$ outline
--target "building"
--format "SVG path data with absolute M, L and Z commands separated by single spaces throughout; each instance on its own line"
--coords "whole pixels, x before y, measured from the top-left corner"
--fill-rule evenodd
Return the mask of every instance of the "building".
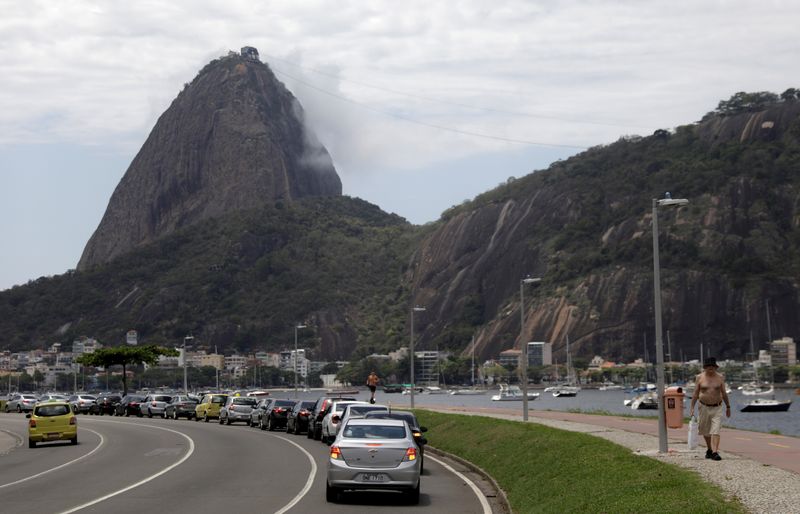
M 241 48 L 241 56 L 249 60 L 258 61 L 260 60 L 258 50 L 254 47 L 249 46 L 245 46 Z
M 414 383 L 420 385 L 437 386 L 439 383 L 439 364 L 440 352 L 436 351 L 419 351 L 415 352 L 415 372 L 416 378 Z
M 72 344 L 72 352 L 76 357 L 85 353 L 92 353 L 98 349 L 100 349 L 102 346 L 98 341 L 92 338 L 82 337 L 81 338 L 74 340 Z
M 138 332 L 135 330 L 129 330 L 126 334 L 126 344 L 133 346 L 139 345 L 138 344 Z
M 552 365 L 552 343 L 542 342 L 528 342 L 528 362 L 529 366 L 547 366 Z
M 770 353 L 773 366 L 793 366 L 797 364 L 796 344 L 791 337 L 783 337 L 783 338 L 770 342 Z
M 280 352 L 280 362 L 279 369 L 293 372 L 295 369 L 295 350 L 288 350 Z M 307 377 L 310 369 L 310 362 L 306 357 L 306 353 L 305 349 L 299 349 L 297 352 L 296 368 L 299 376 Z
M 225 356 L 224 359 L 224 365 L 225 369 L 229 370 L 233 370 L 247 367 L 247 359 L 245 356 L 234 354 L 235 355 Z
M 498 359 L 501 366 L 508 368 L 515 368 L 519 366 L 519 362 L 521 357 L 521 350 L 511 349 L 500 352 Z
M 211 354 L 199 353 L 193 354 L 189 353 L 187 357 L 187 364 L 198 367 L 212 366 L 218 370 L 222 370 L 225 366 L 225 357 L 220 354 Z

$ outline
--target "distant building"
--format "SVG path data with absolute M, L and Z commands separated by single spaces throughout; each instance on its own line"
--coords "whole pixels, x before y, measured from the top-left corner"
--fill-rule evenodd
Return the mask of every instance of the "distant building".
M 138 344 L 138 332 L 135 330 L 129 330 L 126 334 L 126 344 L 133 346 L 139 345 Z
M 236 355 L 224 356 L 224 365 L 226 369 L 230 370 L 234 370 L 238 368 L 246 368 L 247 364 L 247 358 L 242 355 L 234 354 Z
M 414 383 L 418 385 L 425 385 L 434 386 L 439 384 L 439 368 L 438 364 L 440 356 L 440 352 L 436 351 L 419 351 L 415 352 L 415 371 L 416 379 Z
M 770 353 L 773 367 L 781 365 L 788 366 L 794 366 L 797 362 L 796 344 L 791 337 L 783 337 L 783 338 L 770 342 Z
M 547 366 L 552 365 L 552 343 L 542 342 L 528 342 L 528 362 L 529 366 Z
M 245 59 L 256 61 L 260 61 L 259 56 L 258 50 L 254 47 L 249 46 L 245 46 L 241 48 L 241 53 L 242 57 L 247 58 Z
M 521 350 L 511 349 L 500 352 L 498 359 L 501 366 L 506 367 L 518 367 L 521 354 Z
M 92 353 L 103 346 L 99 342 L 92 338 L 82 337 L 81 338 L 74 340 L 72 344 L 72 352 L 76 357 L 85 353 Z

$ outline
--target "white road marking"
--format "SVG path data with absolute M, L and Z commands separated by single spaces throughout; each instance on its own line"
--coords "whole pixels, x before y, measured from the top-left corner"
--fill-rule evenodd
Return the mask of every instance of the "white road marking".
M 0 489 L 21 483 L 31 480 L 52 472 L 56 471 L 92 455 L 102 447 L 105 441 L 102 435 L 95 431 L 87 428 L 82 428 L 81 431 L 85 430 L 93 433 L 100 438 L 99 444 L 89 452 L 77 458 L 55 467 L 31 476 L 12 482 L 0 485 Z
M 283 514 L 296 505 L 309 491 L 312 485 L 317 472 L 317 466 L 312 455 L 302 447 L 295 442 L 287 438 L 277 435 L 274 437 L 281 439 L 290 443 L 296 447 L 306 455 L 311 465 L 311 470 L 305 485 L 301 491 L 287 504 L 282 508 L 274 513 L 276 514 Z
M 157 426 L 134 423 L 128 423 L 116 421 L 108 421 L 94 420 L 94 422 L 107 423 L 116 423 L 156 429 L 170 432 L 184 437 L 189 443 L 189 447 L 187 453 L 178 461 L 158 472 L 148 477 L 126 487 L 72 508 L 64 511 L 60 514 L 67 514 L 76 512 L 143 485 L 168 472 L 180 465 L 184 462 L 193 454 L 195 446 L 194 441 L 187 435 L 178 431 L 167 428 Z
M 446 463 L 428 454 L 424 459 L 431 459 L 441 465 L 446 469 L 454 474 L 459 478 L 466 482 L 478 498 L 481 504 L 484 514 L 492 514 L 492 510 L 490 505 L 484 494 L 480 490 L 477 485 L 464 475 Z

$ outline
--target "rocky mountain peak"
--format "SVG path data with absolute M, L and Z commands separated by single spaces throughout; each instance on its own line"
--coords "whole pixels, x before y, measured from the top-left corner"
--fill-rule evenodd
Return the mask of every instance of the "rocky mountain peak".
M 141 245 L 151 242 L 180 228 L 233 211 L 260 207 L 281 200 L 289 202 L 307 196 L 340 196 L 342 189 L 341 182 L 327 151 L 303 123 L 303 110 L 297 100 L 259 59 L 257 49 L 244 47 L 241 54 L 232 52 L 209 63 L 181 92 L 159 119 L 112 195 L 105 213 L 97 229 L 86 245 L 78 266 L 82 270 L 107 262 Z

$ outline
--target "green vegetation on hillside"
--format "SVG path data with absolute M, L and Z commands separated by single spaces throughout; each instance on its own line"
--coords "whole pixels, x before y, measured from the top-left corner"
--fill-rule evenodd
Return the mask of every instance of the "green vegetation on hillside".
M 477 465 L 494 478 L 505 492 L 514 512 L 525 513 L 542 512 L 599 513 L 683 513 L 687 512 L 724 513 L 746 512 L 740 504 L 725 499 L 720 489 L 703 481 L 697 474 L 647 457 L 634 455 L 630 450 L 593 436 L 559 430 L 540 425 L 476 416 L 445 414 L 418 409 L 419 423 L 429 429 L 426 435 L 430 445 L 456 455 Z

